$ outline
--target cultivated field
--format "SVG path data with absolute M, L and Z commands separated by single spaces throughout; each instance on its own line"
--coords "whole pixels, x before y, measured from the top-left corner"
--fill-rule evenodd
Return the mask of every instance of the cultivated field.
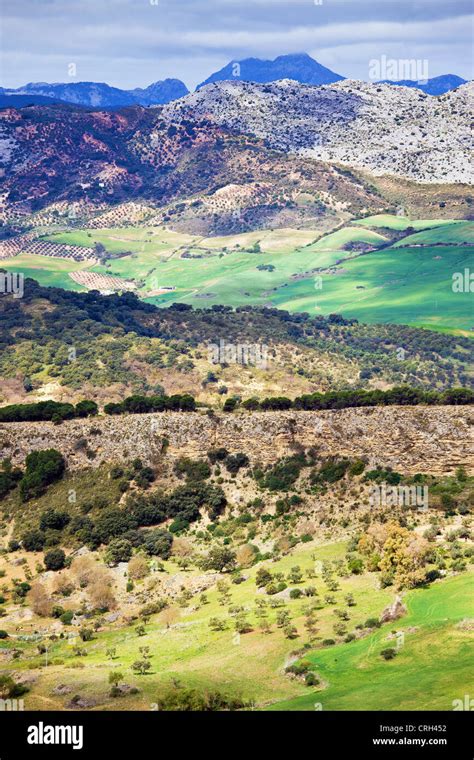
M 180 301 L 197 307 L 221 304 L 236 307 L 240 305 L 263 305 L 324 315 L 338 313 L 370 323 L 391 322 L 471 334 L 474 316 L 470 291 L 453 293 L 453 275 L 468 269 L 474 250 L 474 223 L 454 220 L 415 220 L 386 214 L 358 220 L 326 235 L 317 230 L 267 230 L 210 238 L 177 233 L 162 227 L 124 228 L 65 231 L 48 235 L 46 239 L 58 245 L 91 249 L 97 244 L 103 245 L 102 263 L 95 265 L 27 254 L 4 260 L 4 266 L 36 278 L 41 283 L 79 289 L 85 275 L 71 278 L 70 273 L 87 269 L 91 273 L 136 282 L 138 295 L 161 307 Z

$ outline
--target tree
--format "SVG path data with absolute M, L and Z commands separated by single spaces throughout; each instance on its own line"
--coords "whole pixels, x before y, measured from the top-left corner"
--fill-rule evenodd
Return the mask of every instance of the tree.
M 136 555 L 129 560 L 128 567 L 128 575 L 130 579 L 137 580 L 142 579 L 148 575 L 150 571 L 149 568 L 148 563 L 144 557 L 139 555 Z
M 263 619 L 260 623 L 260 630 L 265 634 L 269 634 L 271 631 L 271 627 L 268 621 L 269 620 Z
M 240 634 L 244 634 L 252 631 L 252 627 L 247 619 L 246 619 L 244 614 L 239 614 L 234 621 L 234 627 L 236 632 Z
M 106 563 L 110 565 L 115 565 L 121 562 L 127 562 L 131 557 L 133 548 L 131 542 L 124 538 L 114 538 L 109 544 L 105 556 Z
M 55 548 L 46 553 L 44 559 L 44 563 L 47 570 L 57 571 L 64 568 L 66 556 L 63 550 L 59 548 Z
M 274 579 L 270 571 L 265 567 L 260 567 L 257 571 L 255 580 L 257 588 L 263 587 L 267 585 Z
M 61 530 L 70 522 L 70 517 L 66 511 L 57 511 L 52 508 L 49 508 L 41 514 L 39 527 L 43 531 L 50 529 Z
M 206 558 L 202 562 L 202 566 L 204 570 L 215 570 L 221 572 L 229 572 L 236 568 L 236 552 L 225 546 L 213 546 Z
M 151 664 L 148 659 L 136 660 L 132 665 L 132 670 L 137 673 L 141 675 L 145 675 L 151 668 Z
M 34 530 L 30 530 L 25 533 L 22 538 L 22 542 L 23 548 L 27 551 L 41 551 L 44 546 L 46 538 L 45 533 L 39 530 L 35 529 Z
M 165 625 L 168 630 L 179 618 L 180 614 L 179 610 L 175 607 L 168 607 L 163 610 L 160 614 L 160 619 Z
M 303 580 L 303 575 L 300 566 L 295 566 L 293 567 L 292 567 L 288 575 L 288 579 L 290 583 L 293 583 L 297 584 L 302 582 Z
M 27 501 L 32 498 L 39 496 L 45 491 L 47 486 L 62 477 L 65 469 L 65 461 L 62 455 L 54 449 L 32 451 L 26 458 L 26 469 L 25 474 L 20 482 L 20 494 L 23 501 Z
M 84 417 L 93 416 L 97 415 L 98 411 L 98 405 L 94 401 L 88 400 L 84 400 L 76 404 L 75 410 L 78 417 Z
M 251 567 L 255 559 L 256 551 L 254 547 L 248 544 L 242 546 L 237 550 L 236 559 L 239 567 L 243 568 L 247 568 Z
M 167 559 L 170 557 L 173 543 L 173 537 L 171 533 L 165 530 L 159 529 L 153 529 L 155 530 L 148 531 L 145 537 L 143 547 L 148 554 L 152 556 L 158 556 L 163 559 Z
M 208 624 L 211 629 L 212 630 L 216 631 L 220 631 L 225 630 L 227 626 L 226 625 L 225 621 L 221 619 L 216 617 L 213 617 L 209 619 L 209 623 Z
M 29 603 L 32 610 L 38 615 L 42 617 L 49 617 L 52 613 L 53 607 L 53 603 L 51 598 L 45 587 L 41 582 L 38 581 L 33 584 L 29 593 Z
M 108 679 L 110 684 L 114 686 L 118 686 L 118 685 L 122 680 L 123 682 L 123 673 L 119 671 L 112 671 L 109 673 L 109 677 Z
M 277 617 L 276 621 L 278 627 L 282 628 L 289 624 L 290 620 L 290 614 L 288 610 L 279 610 L 277 613 Z

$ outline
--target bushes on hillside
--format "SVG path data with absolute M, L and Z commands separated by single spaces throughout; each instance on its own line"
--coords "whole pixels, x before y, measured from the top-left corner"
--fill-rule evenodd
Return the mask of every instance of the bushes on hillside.
M 22 471 L 18 468 L 13 468 L 10 459 L 5 459 L 2 463 L 2 468 L 0 471 L 0 499 L 4 498 L 9 492 L 11 490 L 15 487 L 22 476 Z
M 281 459 L 270 469 L 265 472 L 258 471 L 255 475 L 258 485 L 271 491 L 283 491 L 287 490 L 295 483 L 298 478 L 302 468 L 308 466 L 307 460 L 303 454 L 298 454 Z
M 65 461 L 62 455 L 54 449 L 32 451 L 26 458 L 26 470 L 24 475 L 20 481 L 20 494 L 23 501 L 40 496 L 45 491 L 47 486 L 60 479 L 63 475 L 65 468 Z
M 56 548 L 51 550 L 45 555 L 44 559 L 44 563 L 47 570 L 57 571 L 65 567 L 65 554 L 63 550 L 59 548 Z

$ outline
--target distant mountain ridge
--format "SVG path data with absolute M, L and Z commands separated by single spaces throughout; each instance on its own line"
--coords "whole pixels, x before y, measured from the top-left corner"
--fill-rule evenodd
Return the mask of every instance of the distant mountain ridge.
M 414 80 L 402 80 L 398 81 L 384 80 L 381 83 L 415 88 L 420 90 L 427 94 L 434 96 L 442 95 L 457 88 L 462 85 L 467 83 L 467 81 L 461 77 L 452 74 L 448 74 L 432 78 L 427 80 L 426 84 L 422 84 Z
M 301 83 L 317 85 L 328 84 L 343 80 L 345 78 L 320 64 L 306 53 L 279 56 L 273 60 L 265 60 L 257 58 L 250 58 L 239 61 L 232 61 L 220 70 L 214 73 L 207 79 L 197 86 L 196 90 L 214 82 L 227 80 L 248 81 L 259 83 L 265 83 L 285 79 L 291 79 Z
M 16 89 L 0 87 L 0 108 L 59 103 L 67 103 L 90 108 L 119 108 L 136 105 L 148 107 L 167 104 L 185 97 L 190 91 L 180 79 L 167 78 L 153 83 L 145 88 L 137 88 L 126 90 L 111 86 L 106 83 L 86 82 L 53 83 L 39 82 L 32 82 Z M 347 79 L 319 63 L 306 53 L 277 56 L 274 60 L 251 58 L 230 62 L 196 87 L 196 92 L 208 85 L 223 81 L 242 82 L 251 82 L 262 84 L 283 80 L 290 80 L 306 85 L 319 86 L 338 83 Z M 411 80 L 390 81 L 385 79 L 382 83 L 419 89 L 426 94 L 434 96 L 442 95 L 466 83 L 464 79 L 456 75 L 447 74 L 430 79 L 424 84 Z
M 2 88 L 2 95 L 6 97 L 27 95 L 35 97 L 43 97 L 77 105 L 93 107 L 116 108 L 137 105 L 147 106 L 156 105 L 162 105 L 187 95 L 189 91 L 182 81 L 177 79 L 166 79 L 152 84 L 146 88 L 136 88 L 132 90 L 124 90 L 113 87 L 105 83 L 85 82 L 69 83 L 29 83 L 22 87 L 15 89 Z

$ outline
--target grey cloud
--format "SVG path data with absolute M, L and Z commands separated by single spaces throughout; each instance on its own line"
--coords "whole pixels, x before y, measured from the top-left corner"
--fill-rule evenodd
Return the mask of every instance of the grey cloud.
M 429 58 L 431 74 L 456 73 L 468 78 L 472 77 L 472 50 L 470 38 L 471 2 L 446 2 L 442 0 L 357 2 L 340 0 L 323 0 L 323 5 L 316 5 L 313 0 L 158 0 L 158 5 L 151 5 L 149 0 L 116 0 L 102 3 L 92 0 L 4 0 L 3 49 L 1 79 L 4 86 L 17 86 L 31 80 L 67 81 L 67 63 L 77 62 L 79 80 L 107 81 L 118 86 L 139 86 L 167 76 L 178 76 L 191 87 L 231 60 L 250 56 L 271 57 L 290 52 L 309 52 L 322 63 L 347 76 L 366 78 L 369 59 L 379 56 Z

